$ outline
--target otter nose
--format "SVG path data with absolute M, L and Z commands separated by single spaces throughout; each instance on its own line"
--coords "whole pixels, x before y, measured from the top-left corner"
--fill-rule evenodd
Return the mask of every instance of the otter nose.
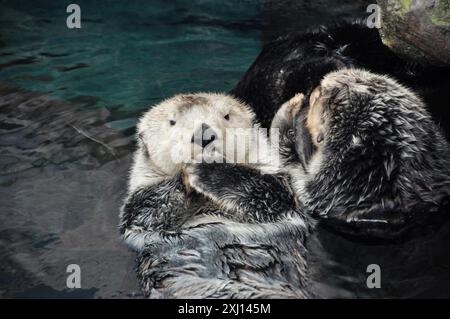
M 208 125 L 204 123 L 202 123 L 202 124 L 194 133 L 191 139 L 191 143 L 194 143 L 204 148 L 216 139 L 216 134 L 212 128 Z

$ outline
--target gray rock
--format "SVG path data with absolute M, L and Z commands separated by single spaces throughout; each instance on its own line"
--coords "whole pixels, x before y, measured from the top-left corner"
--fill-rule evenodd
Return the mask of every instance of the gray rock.
M 384 44 L 400 55 L 415 61 L 437 65 L 450 65 L 450 2 L 447 0 L 376 0 L 381 9 L 382 17 L 382 26 L 380 31 Z

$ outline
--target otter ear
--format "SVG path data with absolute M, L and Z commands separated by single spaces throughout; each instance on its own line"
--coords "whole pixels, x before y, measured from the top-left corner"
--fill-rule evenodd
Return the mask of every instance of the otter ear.
M 147 146 L 145 142 L 144 134 L 141 132 L 139 133 L 138 134 L 138 142 L 142 148 L 146 157 L 150 158 L 150 154 L 147 148 Z

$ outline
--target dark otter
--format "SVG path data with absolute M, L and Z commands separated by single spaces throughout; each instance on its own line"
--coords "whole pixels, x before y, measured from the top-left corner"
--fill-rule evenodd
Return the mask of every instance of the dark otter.
M 383 238 L 393 238 L 401 235 L 419 224 L 427 224 L 435 218 L 440 219 L 448 216 L 446 210 L 450 196 L 450 153 L 449 146 L 438 126 L 434 123 L 423 102 L 415 93 L 389 77 L 357 69 L 345 69 L 327 74 L 315 90 L 306 98 L 297 98 L 283 106 L 274 118 L 274 124 L 282 130 L 282 155 L 292 179 L 293 190 L 310 213 L 327 221 L 335 227 L 347 233 Z

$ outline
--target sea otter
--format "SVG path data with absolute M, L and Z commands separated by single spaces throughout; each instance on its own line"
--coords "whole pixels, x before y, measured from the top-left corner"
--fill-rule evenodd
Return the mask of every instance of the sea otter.
M 307 297 L 306 284 L 306 250 L 304 244 L 309 224 L 295 200 L 284 177 L 273 164 L 270 153 L 271 148 L 264 131 L 260 132 L 253 113 L 249 107 L 235 99 L 223 94 L 201 94 L 177 95 L 153 107 L 141 118 L 137 127 L 138 147 L 136 151 L 129 181 L 129 193 L 121 213 L 120 230 L 126 243 L 138 252 L 138 277 L 145 295 L 150 297 L 185 298 L 303 298 Z M 258 145 L 268 145 L 261 150 L 255 143 L 243 149 L 245 162 L 234 163 L 228 155 L 239 152 L 240 143 L 230 143 L 230 139 L 238 138 L 238 133 L 228 134 L 228 129 L 251 129 L 243 132 L 247 141 L 259 141 Z M 258 160 L 253 163 L 249 162 L 252 157 Z
M 446 218 L 450 193 L 450 153 L 449 146 L 440 129 L 433 121 L 422 100 L 412 91 L 390 77 L 358 69 L 343 69 L 326 75 L 312 92 L 306 96 L 299 94 L 282 106 L 274 118 L 272 125 L 280 129 L 282 138 L 280 143 L 282 158 L 292 178 L 292 186 L 299 199 L 310 214 L 324 219 L 337 229 L 349 234 L 383 239 L 398 238 L 417 225 L 428 225 L 431 220 Z

